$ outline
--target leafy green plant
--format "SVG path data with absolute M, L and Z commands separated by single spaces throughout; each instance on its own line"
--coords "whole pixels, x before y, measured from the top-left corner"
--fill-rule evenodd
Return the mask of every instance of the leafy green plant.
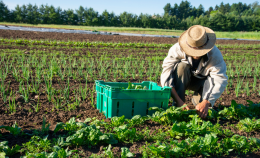
M 9 132 L 15 136 L 16 136 L 20 135 L 22 131 L 20 127 L 19 128 L 16 122 L 11 126 L 13 127 L 7 126 L 3 126 L 5 125 L 0 126 L 0 129 L 4 128 L 5 129 L 9 131 Z
M 113 144 L 117 143 L 117 142 L 112 134 L 104 134 L 98 129 L 93 125 L 91 125 L 83 128 L 77 131 L 76 132 L 76 133 L 66 138 L 66 142 L 68 142 L 72 144 L 77 146 L 86 145 L 89 147 L 96 145 L 101 142 L 109 144 Z
M 130 151 L 127 147 L 122 147 L 121 150 L 121 158 L 126 158 L 133 157 L 136 156 L 132 153 Z
M 196 110 L 182 110 L 183 108 L 187 106 L 187 104 L 186 104 L 181 107 L 177 107 L 173 106 L 169 108 L 165 111 L 164 109 L 156 107 L 152 107 L 148 109 L 150 110 L 154 110 L 156 111 L 152 116 L 148 116 L 151 120 L 164 124 L 171 124 L 176 122 L 189 121 L 191 120 L 191 117 L 188 116 L 191 115 L 196 114 Z
M 50 124 L 48 124 L 50 123 L 46 124 L 46 120 L 45 116 L 43 116 L 43 120 L 41 132 L 43 133 L 41 134 L 47 134 L 49 131 Z
M 30 155 L 30 153 L 37 153 L 42 151 L 47 152 L 52 151 L 53 148 L 51 146 L 51 142 L 52 141 L 48 140 L 48 135 L 42 138 L 38 136 L 32 136 L 29 142 L 24 143 L 23 146 L 22 150 L 23 152 L 26 151 L 27 155 Z
M 232 100 L 231 105 L 231 107 L 227 108 L 225 107 L 223 110 L 219 111 L 219 115 L 223 117 L 224 118 L 238 120 L 241 118 L 244 118 L 248 116 L 247 106 L 246 108 L 245 106 L 241 104 L 237 104 L 234 100 Z
M 240 130 L 247 132 L 251 132 L 257 130 L 259 130 L 260 128 L 260 119 L 256 120 L 254 119 L 246 118 L 242 120 L 240 120 L 240 121 L 237 125 Z
M 137 133 L 135 128 L 133 128 L 129 129 L 127 125 L 121 125 L 123 126 L 115 127 L 114 130 L 116 133 L 115 135 L 116 137 L 119 141 L 119 142 L 130 143 L 128 142 L 133 143 L 133 141 L 138 141 L 140 138 L 141 137 L 137 135 L 139 134 Z
M 0 152 L 2 152 L 6 153 L 3 155 L 11 156 L 17 153 L 18 153 L 21 148 L 21 146 L 17 145 L 17 144 L 11 148 L 7 145 L 8 143 L 8 141 L 2 141 L 4 142 L 0 142 Z M 1 153 L 0 154 L 1 157 Z

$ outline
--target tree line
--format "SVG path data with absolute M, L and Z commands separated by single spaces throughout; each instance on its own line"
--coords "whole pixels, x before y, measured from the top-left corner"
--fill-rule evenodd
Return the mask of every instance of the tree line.
M 74 10 L 70 9 L 64 10 L 59 7 L 44 5 L 39 6 L 30 4 L 24 5 L 17 5 L 14 10 L 9 10 L 2 0 L 0 2 L 0 21 L 21 23 L 38 24 L 52 24 L 73 25 L 96 26 L 134 27 L 153 28 L 184 30 L 193 25 L 202 25 L 211 28 L 216 31 L 260 31 L 260 6 L 257 1 L 249 5 L 241 3 L 226 4 L 222 3 L 214 7 L 211 7 L 207 10 L 204 9 L 203 5 L 199 5 L 199 7 L 194 7 L 187 1 L 181 1 L 179 5 L 176 2 L 172 7 L 170 3 L 167 3 L 164 8 L 164 15 L 156 15 L 142 14 L 138 15 L 126 12 L 117 15 L 113 12 L 104 11 L 100 14 L 92 8 L 80 6 L 79 9 Z

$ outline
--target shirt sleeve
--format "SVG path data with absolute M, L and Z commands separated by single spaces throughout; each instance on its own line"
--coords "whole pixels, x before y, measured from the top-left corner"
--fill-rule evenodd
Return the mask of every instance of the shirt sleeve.
M 180 50 L 180 47 L 178 43 L 177 43 L 171 47 L 166 58 L 164 60 L 162 65 L 163 71 L 161 75 L 161 85 L 162 87 L 165 86 L 173 87 L 175 85 L 171 84 L 174 80 L 172 75 L 171 74 L 175 69 L 177 67 L 177 63 L 181 61 L 184 57 L 184 53 Z
M 223 61 L 215 65 L 210 68 L 211 69 L 209 73 L 210 75 L 208 79 L 209 81 L 210 86 L 210 90 L 206 93 L 208 94 L 203 95 L 203 99 L 206 100 L 208 100 L 211 104 L 212 108 L 214 106 L 215 102 L 221 95 L 224 92 L 225 88 L 227 85 L 228 76 L 226 74 L 226 65 L 224 61 L 225 60 L 221 60 Z

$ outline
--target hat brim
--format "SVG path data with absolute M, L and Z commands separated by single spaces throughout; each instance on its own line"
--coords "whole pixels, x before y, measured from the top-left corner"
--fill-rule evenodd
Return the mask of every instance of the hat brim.
M 208 37 L 208 41 L 206 45 L 205 44 L 202 48 L 196 49 L 192 48 L 186 43 L 187 39 L 187 31 L 186 31 L 180 36 L 178 41 L 180 46 L 182 50 L 183 51 L 184 51 L 186 55 L 199 57 L 204 55 L 208 53 L 208 52 L 212 50 L 216 42 L 216 36 L 214 32 L 214 31 L 207 27 L 204 27 L 206 31 Z

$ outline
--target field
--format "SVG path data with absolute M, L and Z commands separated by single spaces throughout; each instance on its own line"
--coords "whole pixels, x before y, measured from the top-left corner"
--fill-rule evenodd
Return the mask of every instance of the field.
M 215 157 L 260 157 L 260 138 L 260 58 L 260 41 L 217 40 L 216 45 L 221 51 L 227 65 L 228 85 L 225 91 L 216 102 L 214 108 L 209 110 L 209 114 L 205 120 L 200 119 L 194 110 L 183 111 L 179 108 L 171 107 L 165 111 L 158 109 L 154 115 L 145 117 L 136 116 L 130 120 L 123 117 L 116 117 L 108 119 L 96 109 L 96 97 L 94 80 L 100 80 L 114 82 L 133 82 L 152 81 L 160 84 L 161 65 L 170 47 L 179 40 L 175 38 L 163 38 L 92 35 L 12 31 L 0 30 L 0 126 L 0 156 L 18 157 L 22 156 L 33 157 L 126 157 L 204 157 L 208 156 Z M 188 107 L 195 109 L 191 104 L 192 91 L 186 91 Z M 173 102 L 171 98 L 169 105 Z
M 14 23 L 0 22 L 0 25 L 15 26 L 29 27 L 48 28 L 59 29 L 80 30 L 88 30 L 95 31 L 93 30 L 107 32 L 126 33 L 143 34 L 160 35 L 179 36 L 182 34 L 183 30 L 162 29 L 150 28 L 146 28 L 126 27 L 115 27 L 95 26 L 85 26 L 65 25 L 54 25 L 42 24 L 34 25 L 32 24 Z M 260 40 L 260 32 L 255 31 L 249 32 L 242 31 L 226 32 L 217 31 L 215 32 L 218 38 L 240 39 L 242 39 Z

